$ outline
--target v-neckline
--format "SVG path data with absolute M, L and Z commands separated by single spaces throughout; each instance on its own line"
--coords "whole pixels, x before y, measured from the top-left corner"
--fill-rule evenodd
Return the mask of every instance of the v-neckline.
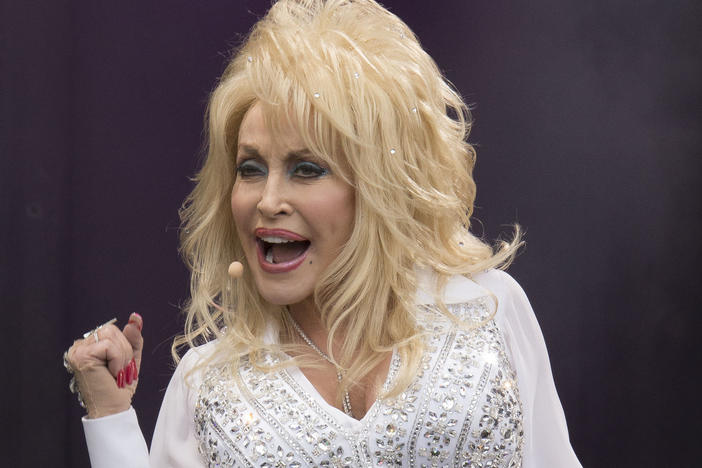
M 378 396 L 360 420 L 348 415 L 342 410 L 329 403 L 325 399 L 298 366 L 292 366 L 283 369 L 301 388 L 307 395 L 311 399 L 315 401 L 323 411 L 343 427 L 356 432 L 362 428 L 372 418 L 381 402 L 381 400 Z M 393 349 L 387 374 L 384 382 L 381 388 L 381 392 L 387 391 L 394 380 L 399 366 L 400 357 L 396 347 Z

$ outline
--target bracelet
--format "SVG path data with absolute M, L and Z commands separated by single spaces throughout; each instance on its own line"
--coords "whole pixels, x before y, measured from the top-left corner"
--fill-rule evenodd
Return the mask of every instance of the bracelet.
M 65 351 L 63 355 L 63 364 L 67 371 L 71 374 L 71 378 L 69 384 L 69 389 L 71 393 L 76 394 L 78 402 L 82 408 L 87 409 L 84 402 L 75 379 L 74 371 L 70 364 L 68 360 L 68 351 Z

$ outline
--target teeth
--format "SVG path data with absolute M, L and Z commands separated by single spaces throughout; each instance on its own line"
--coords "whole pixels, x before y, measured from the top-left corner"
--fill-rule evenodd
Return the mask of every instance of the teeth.
M 269 249 L 265 257 L 266 262 L 270 263 L 274 263 L 273 258 L 272 250 L 270 249 Z
M 278 237 L 270 236 L 266 236 L 264 237 L 260 237 L 261 240 L 268 243 L 273 243 L 278 244 L 283 243 L 296 242 L 294 241 L 295 240 Z

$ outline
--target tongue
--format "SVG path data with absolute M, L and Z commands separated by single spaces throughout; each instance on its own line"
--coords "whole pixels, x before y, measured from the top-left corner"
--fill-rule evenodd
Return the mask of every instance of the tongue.
M 306 249 L 308 244 L 305 242 L 287 242 L 289 243 L 272 244 L 271 249 L 272 256 L 275 263 L 282 263 L 290 261 L 300 256 Z

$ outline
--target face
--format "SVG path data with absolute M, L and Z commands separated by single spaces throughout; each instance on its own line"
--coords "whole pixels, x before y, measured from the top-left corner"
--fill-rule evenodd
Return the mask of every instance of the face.
M 299 134 L 291 126 L 284 126 L 275 139 L 265 124 L 262 106 L 256 103 L 245 115 L 239 131 L 236 165 L 237 174 L 231 197 L 232 213 L 250 270 L 261 296 L 275 305 L 308 306 L 313 304 L 313 291 L 323 272 L 337 256 L 350 237 L 353 227 L 355 209 L 353 188 L 332 172 L 326 164 L 307 150 Z

